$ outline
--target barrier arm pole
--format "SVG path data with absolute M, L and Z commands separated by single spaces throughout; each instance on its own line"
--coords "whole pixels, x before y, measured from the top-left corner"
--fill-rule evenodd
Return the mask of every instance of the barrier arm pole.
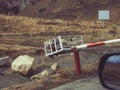
M 102 41 L 94 43 L 91 43 L 80 45 L 74 47 L 78 49 L 78 50 L 83 48 L 92 47 L 103 45 L 112 43 L 116 43 L 120 42 L 120 39 L 114 39 L 112 40 Z
M 94 43 L 91 43 L 80 45 L 73 47 L 74 57 L 76 70 L 76 74 L 79 75 L 80 75 L 82 71 L 81 72 L 81 67 L 79 53 L 79 49 L 83 48 L 92 47 L 103 45 L 112 43 L 116 43 L 120 42 L 120 39 L 112 39 L 114 40 L 102 41 Z

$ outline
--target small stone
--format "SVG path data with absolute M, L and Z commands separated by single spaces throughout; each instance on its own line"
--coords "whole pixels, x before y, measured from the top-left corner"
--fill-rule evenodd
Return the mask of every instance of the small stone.
M 56 63 L 52 65 L 51 68 L 52 70 L 56 71 L 58 68 L 58 63 Z
M 49 76 L 55 73 L 51 68 L 48 68 L 44 70 L 40 73 L 32 76 L 31 79 L 39 79 L 43 78 L 47 76 Z

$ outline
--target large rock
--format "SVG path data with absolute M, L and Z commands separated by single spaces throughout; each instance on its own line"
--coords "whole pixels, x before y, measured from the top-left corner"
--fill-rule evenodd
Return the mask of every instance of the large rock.
M 18 57 L 17 57 L 12 63 L 11 67 L 13 71 L 18 72 L 24 75 L 27 75 L 29 73 L 32 66 L 35 60 L 34 58 L 26 55 L 22 55 Z

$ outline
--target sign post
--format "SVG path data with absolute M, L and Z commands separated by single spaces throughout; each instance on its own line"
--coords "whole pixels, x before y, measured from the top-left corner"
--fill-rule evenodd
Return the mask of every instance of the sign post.
M 98 10 L 98 20 L 102 20 L 102 26 L 104 31 L 103 32 L 103 36 L 104 40 L 105 38 L 106 33 L 104 29 L 105 27 L 105 20 L 109 20 L 110 18 L 110 11 L 108 10 Z

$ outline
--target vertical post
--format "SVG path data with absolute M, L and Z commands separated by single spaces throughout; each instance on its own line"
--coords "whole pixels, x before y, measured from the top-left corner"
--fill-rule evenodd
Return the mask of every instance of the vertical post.
M 44 43 L 45 55 L 47 55 L 47 47 L 45 43 Z
M 76 74 L 79 75 L 81 74 L 81 67 L 80 63 L 79 50 L 78 52 L 77 48 L 74 48 L 73 50 L 74 54 L 74 58 L 76 70 Z
M 105 20 L 102 20 L 102 24 L 103 32 L 103 38 L 104 40 L 106 35 L 105 30 Z
M 51 54 L 53 52 L 51 42 L 51 40 L 49 40 L 50 48 Z
M 67 10 L 68 16 L 68 22 L 67 26 L 71 25 L 70 24 L 70 9 Z
M 57 51 L 56 39 L 55 37 L 54 39 L 55 51 Z
M 58 36 L 58 37 L 60 44 L 61 49 L 62 51 L 63 47 L 61 36 Z
M 83 40 L 83 35 L 81 35 L 81 39 L 82 45 L 84 43 Z

